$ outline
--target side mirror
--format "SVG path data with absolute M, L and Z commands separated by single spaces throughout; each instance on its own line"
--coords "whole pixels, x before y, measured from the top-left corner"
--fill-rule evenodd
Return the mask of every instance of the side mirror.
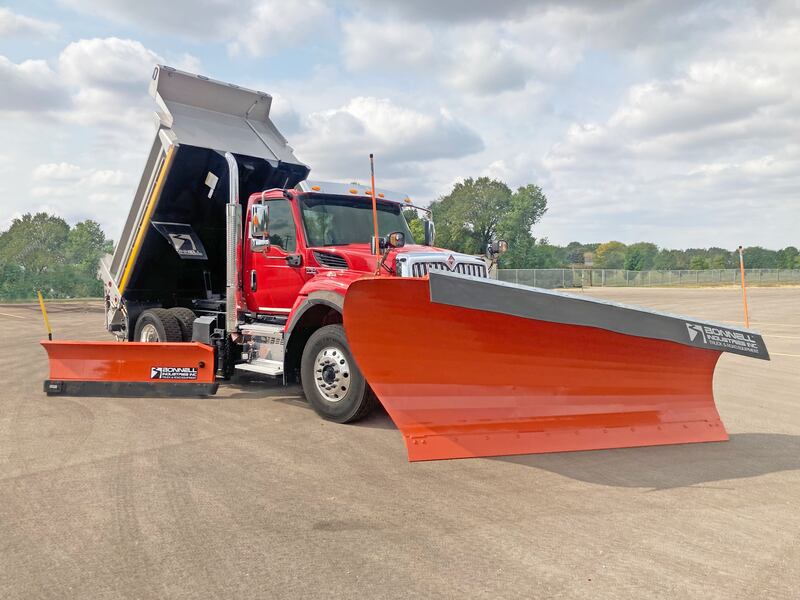
M 399 231 L 390 233 L 388 236 L 376 238 L 372 235 L 370 245 L 371 253 L 376 254 L 382 251 L 386 251 L 390 249 L 399 248 L 403 247 L 405 244 L 405 234 Z
M 429 219 L 423 219 L 424 245 L 429 246 L 433 246 L 435 239 L 435 227 L 433 221 Z
M 490 243 L 487 247 L 486 253 L 487 257 L 493 260 L 508 251 L 508 245 L 507 241 L 503 240 L 498 240 Z
M 386 239 L 386 245 L 391 248 L 402 248 L 405 244 L 405 236 L 403 232 L 393 232 L 388 235 Z
M 250 247 L 252 252 L 259 252 L 267 250 L 270 246 L 269 235 L 269 204 L 253 204 L 251 208 L 250 233 Z
M 256 238 L 269 238 L 269 208 L 268 204 L 254 204 L 251 208 L 251 222 L 250 220 L 251 237 Z

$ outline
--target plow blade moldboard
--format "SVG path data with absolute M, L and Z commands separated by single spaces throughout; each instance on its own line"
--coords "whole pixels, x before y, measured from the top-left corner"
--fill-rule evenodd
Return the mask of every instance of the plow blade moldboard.
M 729 439 L 715 406 L 712 389 L 713 371 L 722 350 L 768 360 L 763 341 L 757 333 L 557 292 L 435 272 L 428 279 L 372 278 L 354 282 L 348 291 L 344 307 L 345 332 L 359 367 L 404 437 L 411 461 L 719 441 Z
M 166 343 L 71 341 L 41 341 L 48 355 L 50 374 L 44 385 L 44 391 L 49 395 L 90 396 L 185 396 L 192 397 L 212 395 L 217 392 L 214 369 L 214 349 L 210 346 L 198 343 Z

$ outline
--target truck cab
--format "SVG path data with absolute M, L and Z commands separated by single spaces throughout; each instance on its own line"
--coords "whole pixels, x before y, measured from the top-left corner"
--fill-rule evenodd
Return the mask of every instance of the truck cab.
M 357 184 L 304 181 L 291 190 L 273 189 L 251 195 L 247 201 L 241 246 L 242 283 L 239 304 L 241 359 L 234 369 L 270 375 L 282 375 L 286 381 L 301 380 L 307 398 L 320 415 L 335 421 L 352 421 L 365 415 L 375 399 L 353 360 L 343 328 L 343 308 L 350 284 L 363 277 L 421 277 L 436 269 L 487 277 L 487 266 L 482 259 L 433 247 L 434 228 L 428 210 L 415 207 L 406 195 L 375 189 L 375 214 L 379 236 L 374 237 L 373 190 Z M 403 211 L 410 208 L 422 211 L 425 236 L 422 244 L 415 244 Z
M 343 293 L 345 285 L 331 286 L 330 280 L 348 281 L 366 274 L 389 276 L 423 276 L 431 267 L 486 277 L 486 267 L 482 259 L 433 248 L 433 228 L 428 211 L 414 206 L 407 196 L 385 190 L 376 190 L 376 207 L 379 237 L 384 240 L 394 233 L 394 240 L 403 240 L 400 246 L 387 248 L 379 260 L 372 246 L 373 224 L 371 190 L 361 185 L 303 181 L 294 190 L 271 190 L 250 196 L 247 206 L 243 250 L 243 300 L 248 313 L 278 315 L 291 313 L 300 298 L 307 296 L 310 290 L 326 286 Z M 422 244 L 415 244 L 403 211 L 408 208 L 424 212 L 426 238 Z

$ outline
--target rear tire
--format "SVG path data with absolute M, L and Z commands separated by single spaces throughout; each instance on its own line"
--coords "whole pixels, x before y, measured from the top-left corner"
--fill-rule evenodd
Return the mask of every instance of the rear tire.
M 182 335 L 182 341 L 191 343 L 193 335 L 193 323 L 196 318 L 195 314 L 191 309 L 183 307 L 174 307 L 167 310 L 177 319 Z
M 375 397 L 357 366 L 349 349 L 343 328 L 339 323 L 319 328 L 310 336 L 304 348 L 300 365 L 302 386 L 306 397 L 314 410 L 323 418 L 340 423 L 354 422 L 367 416 L 373 409 L 376 402 Z
M 145 310 L 137 319 L 134 334 L 134 341 L 151 342 L 182 342 L 182 337 L 180 325 L 177 319 L 169 310 L 161 308 Z

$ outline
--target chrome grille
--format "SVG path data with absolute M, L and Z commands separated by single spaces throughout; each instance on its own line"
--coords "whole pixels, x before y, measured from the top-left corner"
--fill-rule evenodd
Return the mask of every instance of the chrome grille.
M 454 272 L 484 278 L 488 276 L 486 266 L 481 264 L 469 263 L 458 263 L 451 270 L 445 262 L 427 261 L 429 262 L 416 262 L 412 264 L 412 276 L 417 277 L 421 277 L 428 274 L 430 270 L 440 270 L 450 272 Z
M 349 266 L 343 257 L 336 255 L 318 251 L 314 251 L 313 253 L 316 260 L 320 265 L 331 268 L 346 268 Z
M 486 266 L 481 264 L 465 263 L 458 263 L 454 269 L 455 272 L 478 277 L 487 277 L 487 271 Z

